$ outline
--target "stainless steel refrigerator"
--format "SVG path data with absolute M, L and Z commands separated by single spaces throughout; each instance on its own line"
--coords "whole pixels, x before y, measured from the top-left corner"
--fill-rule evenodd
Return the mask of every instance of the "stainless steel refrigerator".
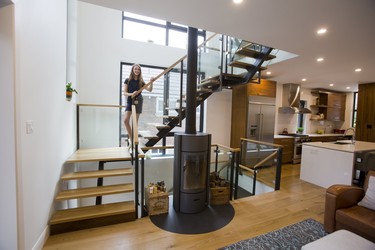
M 246 134 L 248 139 L 272 143 L 274 142 L 275 115 L 275 109 L 276 111 L 275 102 L 275 98 L 259 97 L 249 97 L 248 109 L 247 118 L 247 132 Z

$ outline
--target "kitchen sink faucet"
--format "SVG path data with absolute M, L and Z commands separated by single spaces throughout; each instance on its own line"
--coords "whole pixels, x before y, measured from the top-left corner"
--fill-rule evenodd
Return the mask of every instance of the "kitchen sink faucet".
M 347 134 L 348 131 L 352 131 L 352 135 L 351 142 L 353 144 L 355 144 L 355 128 L 351 127 L 351 128 L 346 129 L 344 133 L 344 137 L 348 135 Z

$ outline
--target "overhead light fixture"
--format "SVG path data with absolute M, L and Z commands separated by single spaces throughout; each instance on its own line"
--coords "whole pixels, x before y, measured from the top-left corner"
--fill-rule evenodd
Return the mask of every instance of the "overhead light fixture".
M 332 87 L 335 85 L 332 83 L 330 84 L 328 85 Z
M 317 34 L 321 35 L 322 34 L 323 34 L 327 32 L 327 29 L 326 28 L 322 28 L 318 30 L 317 29 Z
M 350 89 L 352 87 L 346 87 L 346 89 Z
M 317 61 L 320 62 L 324 61 L 324 58 L 317 58 Z
M 355 72 L 361 72 L 363 70 L 361 68 L 357 68 L 356 70 L 355 68 Z
M 244 1 L 242 0 L 233 0 L 233 3 L 238 4 L 242 3 Z
M 271 75 L 271 72 L 269 71 L 266 72 L 267 75 Z
M 303 82 L 307 80 L 308 79 L 304 78 L 300 80 L 304 81 Z

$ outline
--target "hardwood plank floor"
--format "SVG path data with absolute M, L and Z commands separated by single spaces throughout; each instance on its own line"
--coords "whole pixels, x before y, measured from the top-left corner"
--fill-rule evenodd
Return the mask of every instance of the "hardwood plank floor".
M 231 202 L 235 210 L 235 216 L 231 222 L 226 226 L 216 231 L 204 234 L 190 235 L 177 234 L 165 231 L 160 229 L 153 224 L 148 217 L 142 218 L 135 221 L 126 223 L 50 236 L 45 243 L 44 250 L 59 249 L 69 250 L 100 249 L 178 249 L 217 249 L 235 242 L 269 232 L 277 229 L 300 221 L 308 218 L 312 218 L 323 223 L 325 189 L 303 181 L 299 179 L 299 165 L 283 165 L 282 174 L 281 190 L 236 200 Z

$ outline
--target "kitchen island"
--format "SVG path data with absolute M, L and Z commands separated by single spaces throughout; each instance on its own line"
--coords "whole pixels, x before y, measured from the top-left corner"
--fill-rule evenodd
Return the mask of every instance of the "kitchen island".
M 342 140 L 344 141 L 330 142 L 314 142 L 304 143 L 302 147 L 302 153 L 300 179 L 317 185 L 326 188 L 334 184 L 343 184 L 352 185 L 352 183 L 355 172 L 354 166 L 357 159 L 356 154 L 368 151 L 375 151 L 375 143 L 359 141 L 356 141 L 353 145 L 350 140 Z

